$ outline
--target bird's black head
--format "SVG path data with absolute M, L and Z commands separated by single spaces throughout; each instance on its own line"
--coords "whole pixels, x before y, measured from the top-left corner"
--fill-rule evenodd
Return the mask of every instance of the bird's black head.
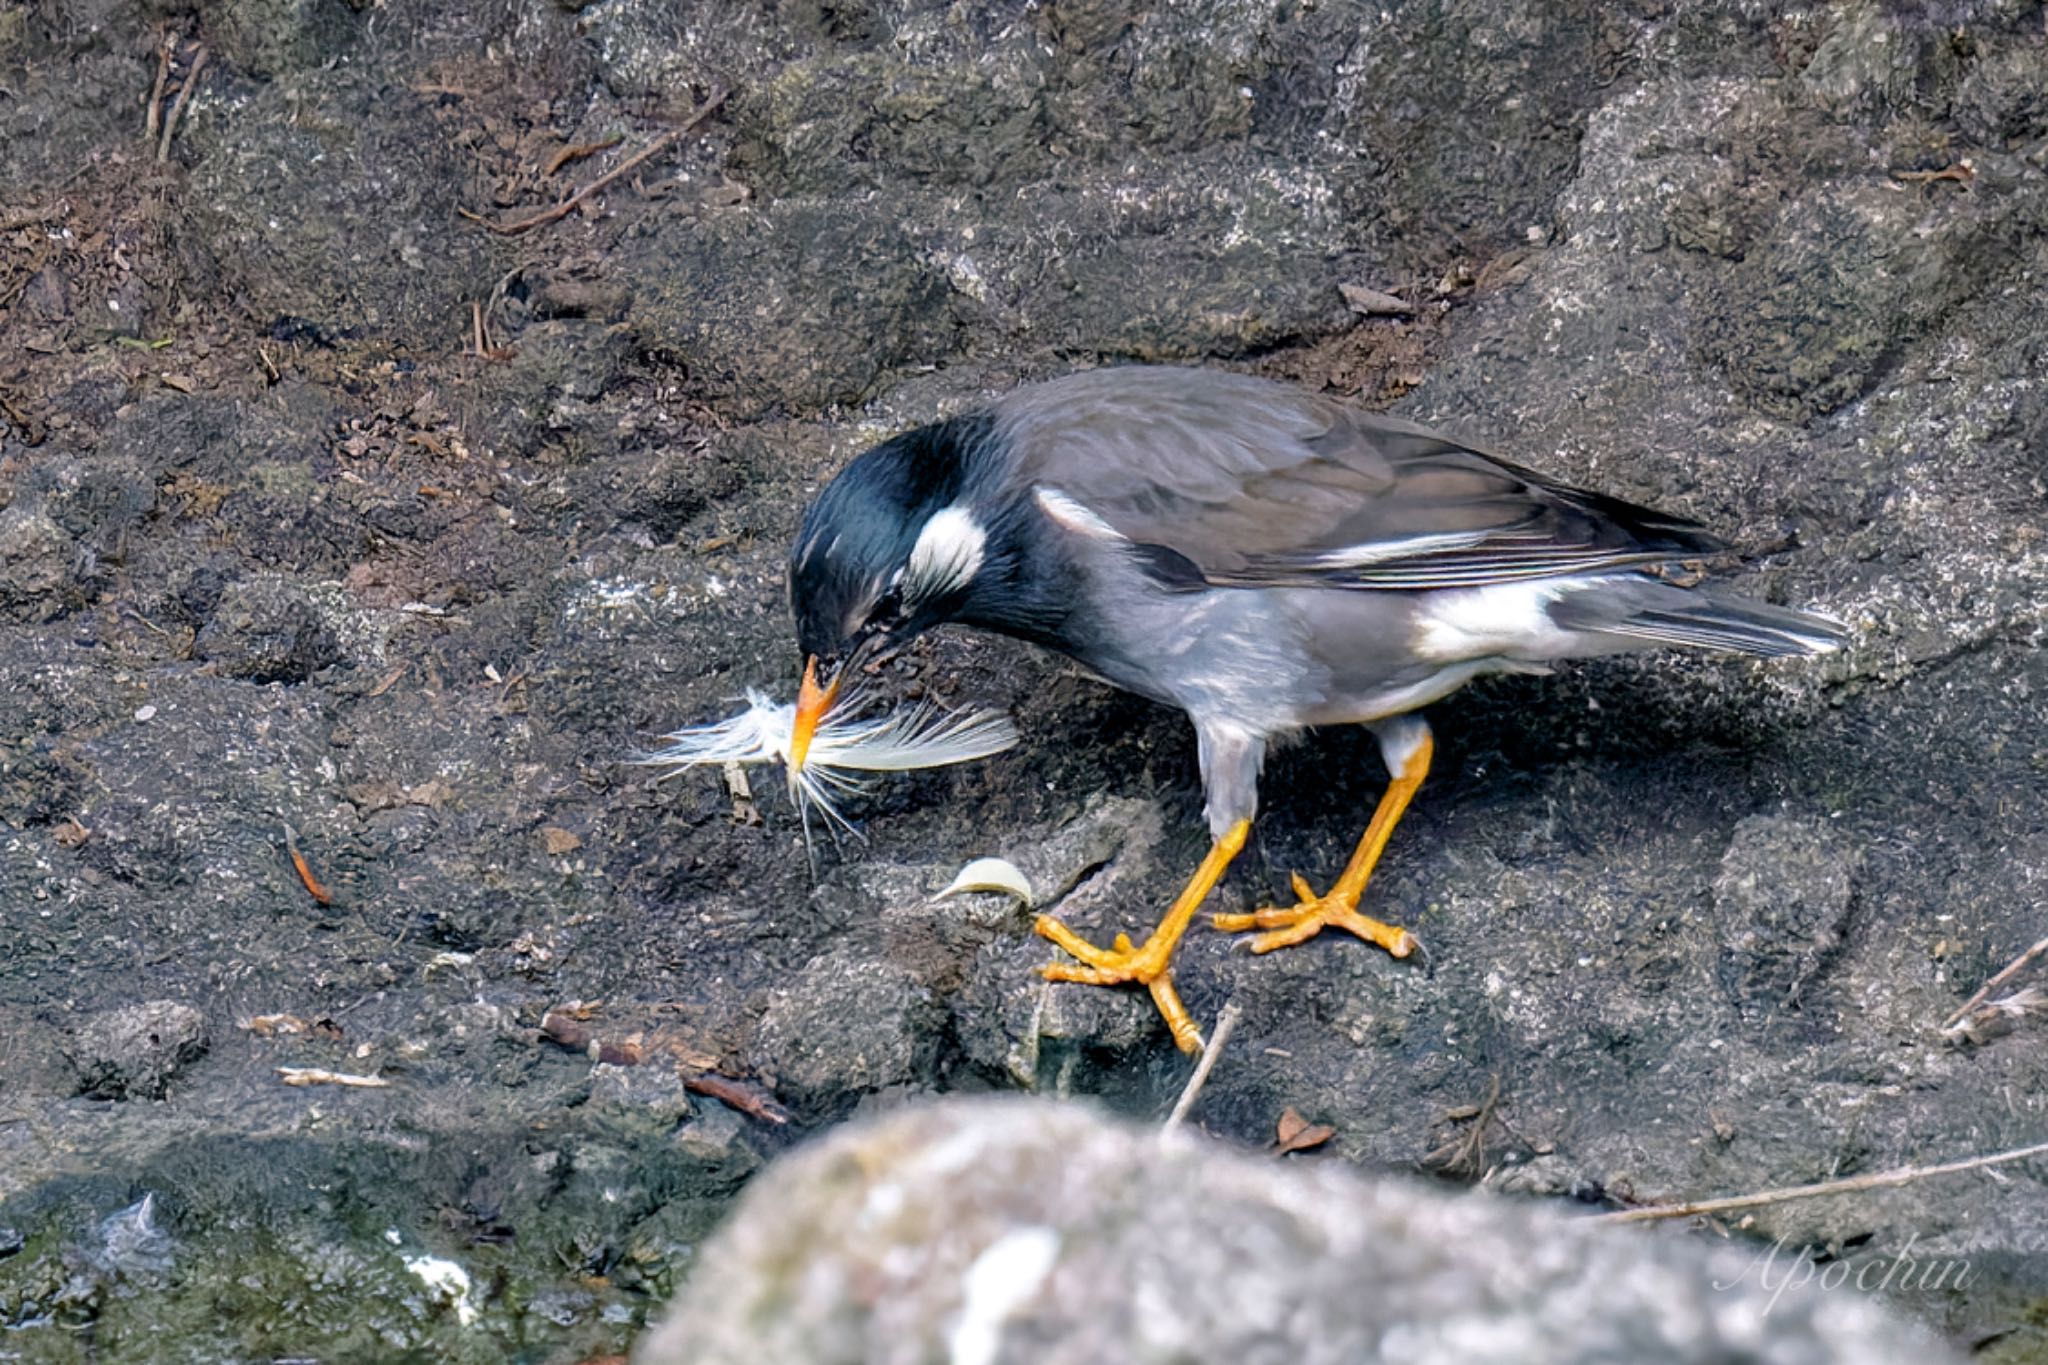
M 831 682 L 850 661 L 897 648 L 930 627 L 953 618 L 970 595 L 991 554 L 991 527 L 980 519 L 969 498 L 980 460 L 987 456 L 993 422 L 983 414 L 932 424 L 898 436 L 861 454 L 824 489 L 809 508 L 791 553 L 789 587 L 800 647 Z

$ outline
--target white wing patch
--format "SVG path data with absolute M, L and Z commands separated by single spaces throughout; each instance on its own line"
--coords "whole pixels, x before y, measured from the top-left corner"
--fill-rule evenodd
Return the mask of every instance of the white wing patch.
M 1333 549 L 1316 554 L 1305 561 L 1310 567 L 1337 570 L 1368 567 L 1374 564 L 1407 557 L 1467 548 L 1480 544 L 1493 533 L 1485 530 L 1418 535 Z
M 1094 538 L 1106 540 L 1125 540 L 1124 536 L 1091 509 L 1056 488 L 1041 485 L 1034 489 L 1034 499 L 1045 513 L 1063 527 Z
M 1447 663 L 1497 656 L 1539 660 L 1566 656 L 1576 634 L 1557 625 L 1548 608 L 1574 585 L 1554 581 L 1518 582 L 1434 592 L 1424 597 L 1416 615 L 1415 648 L 1425 659 Z
M 984 557 L 987 533 L 966 507 L 952 506 L 935 513 L 925 524 L 906 563 L 904 588 L 907 596 L 923 601 L 966 587 L 980 569 Z

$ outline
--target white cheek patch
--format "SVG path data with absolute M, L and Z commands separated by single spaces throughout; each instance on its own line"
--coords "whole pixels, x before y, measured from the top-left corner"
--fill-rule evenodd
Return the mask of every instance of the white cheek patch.
M 987 535 L 968 509 L 954 505 L 937 512 L 925 524 L 911 552 L 905 568 L 904 587 L 907 595 L 922 599 L 940 596 L 967 586 L 983 564 Z

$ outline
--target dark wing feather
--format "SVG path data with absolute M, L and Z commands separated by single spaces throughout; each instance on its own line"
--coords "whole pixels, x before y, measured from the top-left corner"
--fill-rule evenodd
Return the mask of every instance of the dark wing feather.
M 1722 544 L 1692 522 L 1593 492 L 1574 489 L 1405 422 L 1253 377 L 1204 370 L 1135 367 L 1088 372 L 1016 392 L 995 407 L 997 426 L 1016 456 L 1015 477 L 1078 502 L 1123 537 L 1194 564 L 1208 583 L 1403 589 L 1463 587 L 1677 560 L 1716 553 Z

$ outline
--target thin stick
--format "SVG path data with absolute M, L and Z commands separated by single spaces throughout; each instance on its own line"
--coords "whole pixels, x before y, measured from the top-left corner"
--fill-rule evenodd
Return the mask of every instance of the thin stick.
M 1227 1041 L 1240 1015 L 1239 1007 L 1232 1000 L 1223 1007 L 1195 1069 L 1162 1127 L 1161 1134 L 1162 1140 L 1170 1139 L 1179 1128 L 1201 1092 Z
M 69 210 L 69 204 L 61 200 L 43 208 L 32 210 L 4 219 L 0 219 L 0 231 L 13 231 L 23 227 L 33 226 L 50 221 L 61 216 Z
M 497 236 L 514 236 L 558 220 L 572 211 L 583 201 L 676 143 L 683 137 L 693 132 L 724 104 L 729 92 L 720 88 L 681 126 L 662 135 L 616 167 L 593 180 L 550 208 L 527 218 L 504 224 L 494 222 L 470 210 L 458 208 L 457 213 Z
M 1964 1004 L 1943 1021 L 1942 1030 L 1946 1032 L 1985 1001 L 1992 992 L 2002 986 L 2035 959 L 2048 951 L 2048 939 L 2042 939 L 2030 947 L 1990 979 Z
M 614 134 L 602 140 L 565 146 L 557 150 L 549 159 L 542 171 L 543 177 L 551 177 L 572 161 L 579 160 L 617 146 L 623 141 L 623 134 Z
M 159 61 L 146 113 L 146 136 L 153 140 L 159 136 L 162 116 L 162 102 L 171 66 L 173 47 L 173 39 L 168 32 L 160 33 L 159 50 Z
M 322 906 L 332 904 L 332 893 L 315 875 L 299 848 L 293 828 L 288 823 L 283 826 L 286 845 L 291 862 L 309 894 Z
M 383 1078 L 358 1074 L 337 1072 L 321 1068 L 278 1067 L 275 1072 L 286 1085 L 300 1087 L 319 1085 L 333 1085 L 348 1088 L 390 1088 L 391 1082 Z
M 1924 1167 L 1904 1167 L 1882 1172 L 1810 1185 L 1777 1188 L 1746 1195 L 1643 1207 L 1593 1216 L 1591 1221 L 1605 1223 L 1649 1221 L 1731 1211 L 1824 1196 L 1904 1185 L 1935 1176 L 1995 1166 L 2037 1156 L 2048 1155 L 2048 1141 L 2027 1147 Z
M 170 158 L 171 145 L 177 124 L 192 94 L 196 88 L 209 56 L 208 49 L 202 44 L 197 50 L 192 64 L 164 121 L 157 156 L 158 162 L 167 162 Z

